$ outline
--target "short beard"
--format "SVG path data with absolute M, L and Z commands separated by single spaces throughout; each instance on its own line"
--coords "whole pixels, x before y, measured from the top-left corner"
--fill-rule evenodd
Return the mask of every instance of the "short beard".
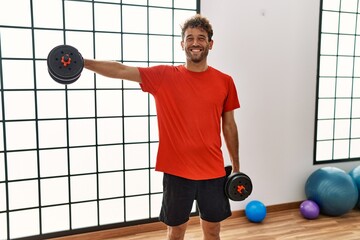
M 189 51 L 186 51 L 186 55 L 187 59 L 188 60 L 195 63 L 199 63 L 205 59 L 207 58 L 209 50 L 207 48 L 199 55 L 201 56 L 194 58 L 189 49 Z

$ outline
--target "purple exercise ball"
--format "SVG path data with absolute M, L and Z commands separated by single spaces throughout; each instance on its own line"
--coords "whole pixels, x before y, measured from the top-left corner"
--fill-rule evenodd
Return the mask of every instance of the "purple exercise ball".
M 320 210 L 318 204 L 315 202 L 311 200 L 306 200 L 302 202 L 300 206 L 300 211 L 303 217 L 307 219 L 316 219 L 319 215 Z

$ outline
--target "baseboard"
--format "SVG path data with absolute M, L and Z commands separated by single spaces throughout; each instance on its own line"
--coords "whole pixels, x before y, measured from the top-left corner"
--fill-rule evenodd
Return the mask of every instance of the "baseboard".
M 141 233 L 154 231 L 161 230 L 165 230 L 167 226 L 160 222 L 154 222 L 156 223 L 151 223 L 132 226 L 100 231 L 92 232 L 81 234 L 57 238 L 52 238 L 52 240 L 90 240 L 107 239 L 126 236 Z M 301 202 L 293 202 L 291 203 L 286 203 L 277 205 L 267 206 L 267 213 L 281 211 L 299 208 Z M 231 218 L 244 217 L 245 215 L 245 210 L 233 211 Z M 199 216 L 194 216 L 196 217 L 191 217 L 188 223 L 190 225 L 199 223 Z

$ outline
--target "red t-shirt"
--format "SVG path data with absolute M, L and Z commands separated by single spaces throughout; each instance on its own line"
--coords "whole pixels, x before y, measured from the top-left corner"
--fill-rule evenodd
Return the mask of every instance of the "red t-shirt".
M 146 68 L 139 68 L 142 81 L 140 85 L 143 91 L 148 92 L 154 96 L 156 105 L 159 131 L 159 146 L 155 170 L 189 179 L 198 180 L 211 179 L 225 176 L 224 161 L 221 149 L 221 117 L 224 112 L 233 110 L 240 107 L 236 89 L 232 78 L 225 74 L 211 67 L 203 72 L 192 72 L 186 69 L 183 65 L 177 66 L 160 65 Z

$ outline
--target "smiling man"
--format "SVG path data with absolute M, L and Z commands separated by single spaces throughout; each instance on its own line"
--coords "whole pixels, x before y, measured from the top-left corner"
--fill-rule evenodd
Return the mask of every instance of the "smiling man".
M 236 89 L 232 78 L 207 64 L 207 57 L 214 44 L 212 39 L 213 33 L 212 27 L 209 20 L 198 14 L 186 21 L 182 27 L 182 37 L 181 46 L 186 55 L 185 65 L 173 66 L 162 65 L 150 67 L 131 67 L 116 62 L 85 59 L 85 68 L 105 76 L 138 82 L 144 92 L 148 92 L 154 96 L 156 105 L 159 131 L 159 146 L 155 171 L 164 172 L 163 183 L 163 198 L 160 218 L 168 227 L 168 240 L 184 239 L 185 232 L 194 201 L 196 200 L 200 215 L 203 232 L 204 240 L 220 240 L 220 222 L 231 215 L 230 204 L 224 192 L 224 186 L 226 179 L 224 167 L 224 160 L 221 149 L 221 130 L 222 130 L 234 172 L 239 172 L 238 132 L 234 117 L 234 110 L 240 107 Z

